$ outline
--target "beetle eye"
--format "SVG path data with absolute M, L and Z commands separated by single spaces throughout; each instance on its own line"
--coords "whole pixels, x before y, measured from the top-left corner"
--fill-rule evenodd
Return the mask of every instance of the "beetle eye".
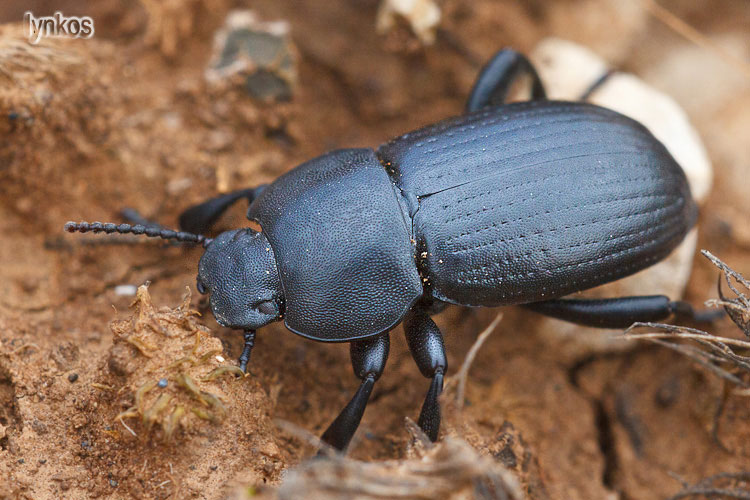
M 263 301 L 256 306 L 256 309 L 260 312 L 267 315 L 277 315 L 277 307 L 274 301 Z
M 198 280 L 197 279 L 196 287 L 200 294 L 205 294 L 208 292 L 207 291 L 202 281 Z

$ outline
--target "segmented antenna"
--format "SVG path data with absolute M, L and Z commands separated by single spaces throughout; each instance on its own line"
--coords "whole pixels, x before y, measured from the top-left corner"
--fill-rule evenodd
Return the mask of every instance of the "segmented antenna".
M 149 237 L 156 237 L 168 240 L 175 240 L 183 242 L 203 244 L 203 246 L 207 246 L 213 239 L 207 238 L 203 235 L 157 227 L 152 227 L 139 224 L 133 225 L 124 223 L 120 224 L 96 222 L 77 222 L 66 222 L 64 228 L 66 232 L 79 232 L 84 233 L 89 232 L 98 233 L 103 232 L 107 234 L 115 233 L 126 234 L 145 235 Z

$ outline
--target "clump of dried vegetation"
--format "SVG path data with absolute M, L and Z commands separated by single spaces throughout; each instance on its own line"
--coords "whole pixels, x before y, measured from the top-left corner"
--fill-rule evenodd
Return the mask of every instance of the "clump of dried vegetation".
M 647 340 L 674 350 L 690 358 L 719 376 L 744 388 L 750 388 L 750 383 L 747 379 L 750 374 L 750 356 L 743 355 L 750 350 L 750 341 L 717 336 L 699 329 L 658 323 L 636 323 L 624 332 L 626 338 Z M 723 307 L 727 314 L 746 336 L 750 339 L 750 298 L 745 294 L 750 292 L 750 282 L 708 251 L 702 250 L 703 255 L 722 271 L 719 282 L 718 292 L 720 298 L 708 301 L 707 306 Z M 722 276 L 735 297 L 728 297 L 724 295 L 721 284 Z M 698 346 L 679 342 L 683 340 L 694 341 Z M 738 287 L 746 288 L 747 292 L 743 293 Z
M 739 338 L 722 337 L 694 328 L 656 323 L 636 323 L 624 332 L 625 338 L 645 340 L 672 349 L 689 358 L 731 384 L 739 386 L 731 392 L 737 395 L 750 395 L 750 341 Z M 711 261 L 721 272 L 718 284 L 719 299 L 707 300 L 707 306 L 722 307 L 745 336 L 750 340 L 750 281 L 708 251 L 702 250 L 703 255 Z M 675 499 L 688 498 L 717 498 L 750 499 L 750 471 L 735 473 L 724 473 L 708 477 L 693 485 L 683 483 L 683 489 L 671 498 Z M 718 442 L 717 431 L 717 423 L 724 405 L 720 404 L 714 427 L 714 437 Z M 727 297 L 723 291 L 723 280 L 733 295 Z M 725 391 L 726 398 L 730 391 Z
M 437 444 L 431 443 L 413 421 L 407 419 L 406 427 L 412 438 L 407 459 L 378 462 L 364 462 L 333 453 L 324 459 L 308 460 L 288 471 L 284 480 L 272 497 L 281 500 L 289 500 L 301 498 L 320 499 L 349 499 L 368 500 L 391 499 L 428 499 L 439 498 L 456 500 L 470 498 L 491 500 L 520 500 L 523 496 L 517 479 L 511 472 L 489 456 L 483 455 L 461 438 L 449 436 Z M 296 432 L 284 424 L 287 431 Z
M 134 431 L 126 422 L 132 418 L 145 433 L 158 429 L 165 439 L 170 439 L 179 428 L 185 426 L 189 416 L 214 423 L 221 421 L 228 414 L 225 402 L 228 398 L 217 379 L 227 374 L 244 375 L 238 367 L 223 361 L 221 344 L 196 319 L 197 313 L 190 308 L 190 294 L 186 294 L 182 305 L 175 309 L 153 307 L 146 285 L 138 289 L 133 306 L 135 313 L 131 318 L 114 321 L 111 325 L 115 340 L 108 363 L 109 372 L 116 375 L 126 383 L 119 389 L 123 395 L 130 394 L 128 407 L 114 418 L 134 436 Z

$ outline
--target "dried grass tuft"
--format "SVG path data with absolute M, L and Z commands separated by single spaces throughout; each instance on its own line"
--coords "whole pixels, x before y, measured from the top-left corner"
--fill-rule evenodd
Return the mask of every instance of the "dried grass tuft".
M 649 341 L 676 351 L 689 358 L 723 379 L 745 388 L 750 388 L 747 375 L 750 375 L 750 356 L 745 355 L 750 351 L 750 341 L 717 336 L 699 329 L 658 323 L 635 323 L 623 333 L 623 338 Z M 728 315 L 746 336 L 750 339 L 750 300 L 746 294 L 750 292 L 750 282 L 708 251 L 701 251 L 722 273 L 719 278 L 719 299 L 710 300 L 705 304 L 715 307 L 723 307 Z M 724 296 L 721 284 L 722 276 L 735 296 L 731 297 Z M 687 344 L 682 341 L 690 341 L 697 345 Z M 739 288 L 745 288 L 748 292 L 743 292 Z
M 518 481 L 513 474 L 490 457 L 482 455 L 462 439 L 448 437 L 434 446 L 415 446 L 415 459 L 375 462 L 364 462 L 337 455 L 305 461 L 297 467 L 289 470 L 276 495 L 279 500 L 304 499 L 356 499 L 360 500 L 393 499 L 480 499 L 507 500 L 523 498 Z M 422 442 L 419 428 L 412 422 L 406 426 L 412 434 L 415 442 Z

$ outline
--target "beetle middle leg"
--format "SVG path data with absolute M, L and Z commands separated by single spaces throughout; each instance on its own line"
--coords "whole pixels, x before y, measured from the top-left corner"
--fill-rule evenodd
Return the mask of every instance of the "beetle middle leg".
M 672 301 L 667 297 L 661 295 L 637 296 L 603 299 L 557 299 L 523 305 L 524 307 L 544 315 L 586 326 L 605 328 L 626 328 L 637 322 L 651 322 L 664 320 L 673 315 L 683 318 L 701 322 L 714 320 L 721 316 L 721 311 L 695 311 L 690 304 L 680 301 Z
M 437 440 L 441 420 L 440 407 L 438 403 L 438 398 L 443 388 L 443 378 L 447 369 L 447 362 L 442 334 L 437 326 L 424 309 L 416 305 L 407 315 L 404 320 L 404 328 L 409 349 L 421 373 L 432 380 L 420 413 L 418 424 L 432 442 Z
M 466 112 L 472 112 L 491 105 L 501 105 L 505 103 L 512 86 L 520 76 L 528 75 L 531 79 L 531 100 L 546 100 L 546 92 L 536 70 L 530 61 L 523 55 L 511 49 L 502 49 L 485 65 L 478 76 L 467 102 L 466 107 Z
M 321 439 L 336 449 L 342 451 L 346 449 L 359 425 L 375 383 L 383 372 L 389 352 L 389 336 L 387 332 L 376 337 L 350 343 L 350 352 L 353 370 L 356 376 L 362 380 L 361 385 L 351 400 L 323 434 Z
M 250 204 L 259 195 L 266 186 L 265 184 L 252 188 L 246 188 L 219 195 L 185 209 L 178 217 L 180 230 L 198 234 L 205 234 L 224 212 L 237 201 L 246 198 Z M 161 224 L 143 217 L 138 211 L 132 208 L 126 208 L 121 211 L 121 215 L 131 223 L 143 225 L 148 227 L 165 228 Z
M 142 225 L 146 227 L 153 227 L 161 229 L 167 229 L 157 222 L 148 219 L 142 215 L 136 209 L 130 208 L 125 208 L 120 211 L 120 215 L 127 221 L 132 224 L 138 224 Z

